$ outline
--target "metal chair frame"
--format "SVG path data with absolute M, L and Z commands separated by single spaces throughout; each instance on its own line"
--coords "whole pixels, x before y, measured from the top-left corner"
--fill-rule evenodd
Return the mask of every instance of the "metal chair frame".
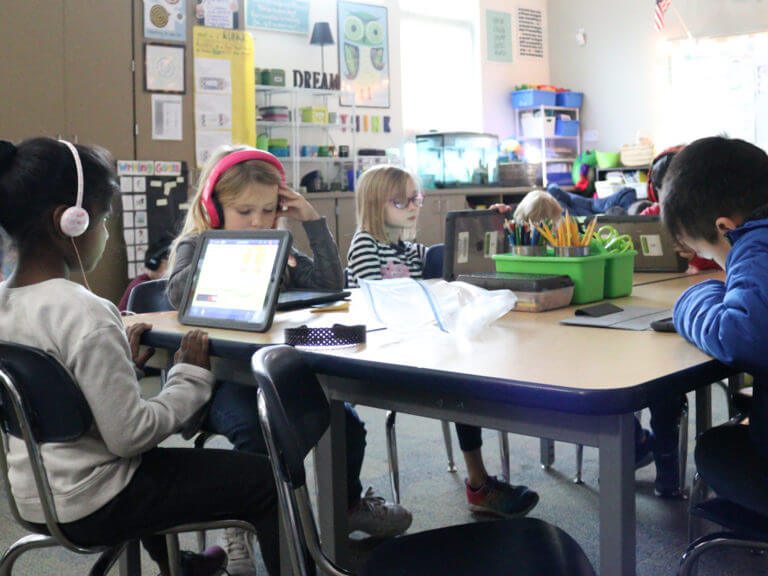
M 40 446 L 34 436 L 32 423 L 22 395 L 13 378 L 0 361 L 0 383 L 5 391 L 17 420 L 30 461 L 37 492 L 40 498 L 48 534 L 40 534 L 34 524 L 22 518 L 11 491 L 7 455 L 9 451 L 8 432 L 0 425 L 0 466 L 10 509 L 14 518 L 19 524 L 32 533 L 15 541 L 0 557 L 0 576 L 11 576 L 15 563 L 22 554 L 34 549 L 58 546 L 79 554 L 101 554 L 89 572 L 89 576 L 102 576 L 109 571 L 127 547 L 128 542 L 110 546 L 83 546 L 72 541 L 61 530 L 52 489 L 48 481 L 48 475 L 40 451 Z M 180 552 L 178 538 L 179 533 L 235 527 L 255 533 L 255 528 L 247 522 L 236 520 L 225 520 L 186 524 L 173 527 L 157 533 L 165 535 L 168 548 L 170 576 L 181 576 Z M 56 362 L 54 358 L 47 356 L 51 361 Z

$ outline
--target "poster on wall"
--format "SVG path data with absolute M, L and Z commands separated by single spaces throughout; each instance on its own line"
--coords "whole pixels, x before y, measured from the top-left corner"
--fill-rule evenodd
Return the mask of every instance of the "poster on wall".
M 151 98 L 152 120 L 152 140 L 166 140 L 181 141 L 183 138 L 182 123 L 182 97 L 177 95 L 153 94 Z
M 310 4 L 309 0 L 245 0 L 246 28 L 251 29 L 261 29 L 300 34 L 309 34 L 309 16 Z
M 181 94 L 185 93 L 185 46 L 166 44 L 144 44 L 145 56 L 144 60 L 145 64 L 144 89 L 149 92 L 161 92 Z
M 150 39 L 158 39 L 184 42 L 186 38 L 186 0 L 144 0 L 144 37 Z
M 537 10 L 525 8 L 518 8 L 517 12 L 518 20 L 519 55 L 522 57 L 544 58 L 544 43 L 543 20 L 543 14 L 541 10 Z
M 230 29 L 234 29 L 238 28 L 238 0 L 196 0 L 195 15 L 197 25 Z
M 486 28 L 487 50 L 487 60 L 491 61 L 506 62 L 513 62 L 513 49 L 511 25 L 511 15 L 506 12 L 502 12 L 486 10 Z
M 132 279 L 143 272 L 145 256 L 149 246 L 157 243 L 164 239 L 175 237 L 180 230 L 188 208 L 187 169 L 185 162 L 117 160 L 117 171 L 121 194 L 123 221 L 123 238 L 126 246 L 128 278 Z
M 354 104 L 359 107 L 389 107 L 389 63 L 388 40 L 388 17 L 387 8 L 343 1 L 338 3 L 338 43 L 341 78 L 341 88 L 343 92 L 354 93 Z M 353 104 L 352 97 L 343 93 L 340 98 L 341 105 L 349 106 Z
M 194 27 L 194 86 L 196 161 L 198 167 L 202 167 L 217 147 L 224 144 L 237 144 L 256 145 L 255 84 L 253 69 L 253 39 L 248 32 L 206 27 Z

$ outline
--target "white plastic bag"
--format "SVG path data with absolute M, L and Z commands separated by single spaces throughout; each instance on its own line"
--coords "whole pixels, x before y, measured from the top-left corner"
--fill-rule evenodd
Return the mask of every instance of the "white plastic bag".
M 454 333 L 468 339 L 478 339 L 485 328 L 514 308 L 517 298 L 510 290 L 489 291 L 463 282 L 448 283 L 443 280 L 429 280 L 419 281 L 407 278 L 381 280 L 358 280 L 375 318 L 389 329 L 399 332 L 411 332 L 435 326 L 444 332 Z

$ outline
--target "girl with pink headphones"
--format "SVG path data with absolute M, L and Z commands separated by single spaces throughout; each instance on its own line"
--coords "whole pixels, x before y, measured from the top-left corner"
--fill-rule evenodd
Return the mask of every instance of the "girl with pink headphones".
M 287 288 L 326 289 L 341 289 L 344 283 L 343 271 L 337 247 L 326 222 L 304 197 L 286 186 L 283 166 L 275 156 L 267 152 L 243 146 L 236 147 L 224 146 L 215 151 L 202 172 L 198 191 L 191 204 L 184 227 L 173 245 L 169 261 L 168 299 L 176 307 L 180 306 L 187 278 L 193 267 L 193 257 L 202 232 L 212 229 L 239 230 L 276 228 L 278 217 L 288 217 L 301 221 L 313 251 L 313 258 L 292 249 L 283 286 Z M 359 476 L 364 456 L 366 431 L 362 422 L 352 407 L 347 405 L 346 431 L 348 452 L 348 522 L 350 531 L 359 530 L 377 537 L 395 536 L 405 531 L 411 523 L 411 514 L 398 504 L 387 503 L 370 489 L 361 498 L 362 486 Z M 229 382 L 220 382 L 213 396 L 207 414 L 202 413 L 202 427 L 206 430 L 225 435 L 238 451 L 265 454 L 267 450 L 257 418 L 258 410 L 256 389 Z M 223 537 L 229 560 L 228 570 L 231 575 L 250 576 L 255 574 L 253 549 L 245 532 L 227 529 Z

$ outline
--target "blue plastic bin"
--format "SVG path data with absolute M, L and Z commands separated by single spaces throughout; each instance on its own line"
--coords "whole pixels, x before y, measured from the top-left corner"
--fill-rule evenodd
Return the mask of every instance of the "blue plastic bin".
M 558 117 L 556 120 L 555 131 L 555 135 L 562 136 L 578 136 L 579 130 L 579 120 L 568 120 L 562 119 Z
M 569 186 L 573 184 L 571 172 L 555 172 L 551 173 L 547 172 L 547 179 L 549 185 L 554 184 L 560 186 L 564 185 Z
M 556 105 L 565 107 L 580 108 L 582 104 L 583 93 L 577 92 L 560 92 L 556 94 Z
M 512 103 L 514 108 L 526 108 L 542 106 L 552 106 L 556 105 L 556 92 L 537 90 L 520 90 L 512 92 Z

